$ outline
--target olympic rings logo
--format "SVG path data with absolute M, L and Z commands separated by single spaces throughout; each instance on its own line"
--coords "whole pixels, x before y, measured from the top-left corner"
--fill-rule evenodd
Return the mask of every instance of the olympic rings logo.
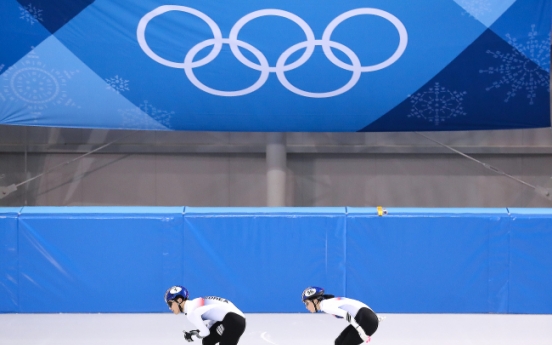
M 241 96 L 254 92 L 264 85 L 270 73 L 274 72 L 282 85 L 290 91 L 301 96 L 315 98 L 323 98 L 332 97 L 345 93 L 355 86 L 363 72 L 374 72 L 388 67 L 397 61 L 405 51 L 408 41 L 407 30 L 401 21 L 393 15 L 383 10 L 372 8 L 357 8 L 341 14 L 331 21 L 323 32 L 322 39 L 315 39 L 313 31 L 305 21 L 293 13 L 277 9 L 265 9 L 252 12 L 239 19 L 232 28 L 228 38 L 223 38 L 220 28 L 211 18 L 199 11 L 189 7 L 174 5 L 165 5 L 157 8 L 142 17 L 137 28 L 137 40 L 142 50 L 153 60 L 163 65 L 173 68 L 183 69 L 186 75 L 193 85 L 205 92 L 215 95 L 228 97 Z M 385 19 L 394 25 L 399 34 L 399 43 L 397 48 L 389 58 L 377 64 L 366 66 L 362 66 L 358 57 L 351 49 L 340 43 L 331 40 L 331 36 L 336 27 L 344 21 L 352 17 L 361 15 L 374 15 Z M 175 62 L 164 59 L 151 50 L 145 39 L 145 30 L 151 19 L 170 11 L 180 11 L 196 16 L 205 22 L 211 29 L 213 37 L 197 44 L 188 51 L 183 62 Z M 290 47 L 279 56 L 275 66 L 270 66 L 265 56 L 256 48 L 250 44 L 238 39 L 239 32 L 250 21 L 263 16 L 279 16 L 290 20 L 299 26 L 306 36 L 306 40 Z M 223 91 L 210 88 L 198 80 L 194 73 L 193 69 L 206 65 L 215 59 L 221 50 L 223 44 L 228 44 L 233 54 L 241 63 L 250 68 L 260 72 L 258 80 L 252 85 L 244 89 L 235 91 Z M 287 80 L 285 73 L 301 66 L 311 57 L 316 46 L 321 46 L 326 57 L 335 65 L 352 73 L 350 80 L 342 87 L 332 91 L 317 93 L 302 90 L 293 85 Z M 347 64 L 336 57 L 331 48 L 341 51 L 348 57 L 351 63 Z M 208 46 L 213 46 L 212 50 L 202 59 L 194 61 L 197 53 Z M 294 53 L 302 49 L 306 50 L 299 59 L 287 65 L 288 58 Z M 249 60 L 242 54 L 239 48 L 245 49 L 252 53 L 257 59 L 258 63 Z

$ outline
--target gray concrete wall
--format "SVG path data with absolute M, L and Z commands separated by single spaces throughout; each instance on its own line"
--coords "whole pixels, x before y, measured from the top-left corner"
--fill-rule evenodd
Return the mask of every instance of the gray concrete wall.
M 201 206 L 266 206 L 266 133 L 192 132 L 140 132 L 0 126 L 0 186 L 20 183 L 34 176 L 53 170 L 29 183 L 19 186 L 17 191 L 0 200 L 0 206 L 43 205 L 166 205 Z M 552 207 L 552 202 L 536 193 L 534 189 L 486 168 L 415 133 L 286 133 L 287 161 L 286 206 L 359 206 L 414 207 Z M 552 187 L 552 131 L 548 128 L 531 130 L 422 133 L 452 147 L 534 186 Z M 119 138 L 124 138 L 91 155 L 76 160 L 81 155 Z

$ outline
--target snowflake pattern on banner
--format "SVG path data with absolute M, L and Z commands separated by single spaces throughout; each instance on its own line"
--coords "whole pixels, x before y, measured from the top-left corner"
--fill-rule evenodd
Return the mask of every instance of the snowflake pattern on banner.
M 0 93 L 4 100 L 14 102 L 24 102 L 36 120 L 43 110 L 51 106 L 71 106 L 79 108 L 67 94 L 67 81 L 80 71 L 60 71 L 53 69 L 47 69 L 45 64 L 41 62 L 39 56 L 32 50 L 23 61 L 7 69 L 1 76 L 4 86 Z
M 6 101 L 5 97 L 3 95 L 1 91 L 0 93 L 0 101 Z M 6 65 L 2 64 L 0 66 L 0 73 L 1 73 L 3 69 L 5 66 Z
M 411 112 L 407 117 L 412 117 L 420 119 L 424 119 L 431 122 L 436 126 L 437 126 L 446 120 L 454 117 L 467 115 L 466 114 L 463 109 L 462 102 L 467 92 L 462 92 L 452 91 L 440 85 L 437 81 L 434 86 L 427 89 L 427 91 L 421 91 L 414 95 L 409 95 L 410 101 L 412 105 Z
M 117 74 L 115 77 L 111 78 L 106 78 L 105 80 L 108 84 L 106 88 L 115 92 L 119 94 L 122 92 L 130 90 L 128 85 L 129 81 L 119 77 Z
M 457 0 L 456 2 L 466 10 L 461 15 L 469 15 L 477 19 L 481 19 L 485 15 L 489 14 L 491 12 L 492 8 L 491 4 L 489 0 Z
M 550 91 L 549 73 L 543 74 L 539 67 L 550 70 L 550 32 L 547 38 L 538 42 L 534 24 L 532 30 L 528 35 L 529 39 L 524 45 L 520 43 L 509 35 L 506 35 L 508 42 L 512 47 L 512 53 L 507 53 L 487 51 L 487 53 L 500 60 L 501 64 L 497 67 L 489 67 L 488 69 L 478 71 L 481 73 L 496 74 L 500 75 L 500 79 L 492 83 L 486 90 L 498 89 L 503 86 L 510 85 L 510 89 L 506 94 L 504 102 L 508 102 L 511 98 L 515 97 L 518 92 L 525 90 L 530 103 L 528 104 L 533 105 L 536 97 L 536 91 L 539 87 L 543 87 Z
M 172 111 L 170 112 L 158 109 L 152 105 L 147 101 L 145 101 L 139 106 L 140 110 L 136 109 L 137 108 L 131 109 L 119 110 L 119 112 L 122 116 L 123 120 L 123 128 L 136 129 L 162 129 L 155 122 L 144 119 L 142 112 L 147 114 L 153 119 L 166 128 L 170 128 L 170 122 L 172 117 L 175 113 Z
M 43 21 L 42 14 L 42 10 L 36 7 L 32 4 L 28 4 L 27 6 L 23 7 L 19 7 L 21 14 L 20 18 L 28 22 L 32 25 L 40 21 L 42 22 Z

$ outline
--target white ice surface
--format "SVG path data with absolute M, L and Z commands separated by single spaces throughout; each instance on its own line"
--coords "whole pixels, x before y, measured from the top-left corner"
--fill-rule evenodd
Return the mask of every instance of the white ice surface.
M 184 315 L 176 315 L 168 314 L 0 314 L 0 345 L 7 345 L 180 345 L 189 344 L 183 339 L 182 330 L 191 328 Z M 478 345 L 487 344 L 506 345 L 510 344 L 523 345 L 552 345 L 552 315 L 506 315 L 484 314 L 378 314 L 386 317 L 373 337 L 370 345 Z M 333 345 L 334 339 L 347 324 L 345 320 L 322 314 L 246 314 L 247 327 L 239 345 Z

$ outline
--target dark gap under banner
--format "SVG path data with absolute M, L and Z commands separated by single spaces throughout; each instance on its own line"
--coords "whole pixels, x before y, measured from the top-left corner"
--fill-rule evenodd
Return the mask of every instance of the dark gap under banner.
M 84 128 L 208 131 L 354 132 L 482 130 L 550 127 L 550 52 L 551 0 L 373 0 L 369 1 L 215 0 L 3 0 L 0 4 L 0 124 Z

